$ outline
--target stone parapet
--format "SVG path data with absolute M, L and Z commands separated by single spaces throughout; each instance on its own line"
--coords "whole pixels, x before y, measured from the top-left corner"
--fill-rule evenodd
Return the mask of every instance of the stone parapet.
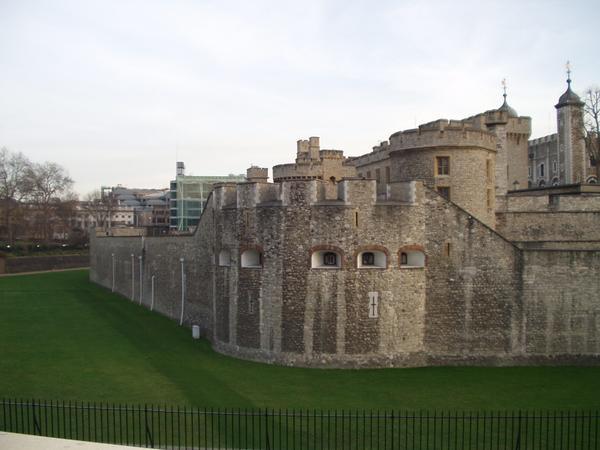
M 460 121 L 450 121 L 443 119 L 419 126 L 419 128 L 395 133 L 390 136 L 390 145 L 393 150 L 397 150 L 427 147 L 454 146 L 483 148 L 496 152 L 496 136 L 492 133 L 483 130 L 475 129 Z

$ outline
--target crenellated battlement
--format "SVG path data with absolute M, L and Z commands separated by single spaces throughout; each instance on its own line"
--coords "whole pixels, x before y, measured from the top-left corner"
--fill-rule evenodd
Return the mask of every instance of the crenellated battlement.
M 441 119 L 421 125 L 420 124 L 419 128 L 396 132 L 390 136 L 390 145 L 393 150 L 397 150 L 427 147 L 453 146 L 472 147 L 478 147 L 490 150 L 495 152 L 497 139 L 493 133 L 480 129 L 474 128 L 472 124 L 468 122 L 452 120 Z
M 215 186 L 213 193 L 213 205 L 215 210 L 270 207 L 292 207 L 300 204 L 326 206 L 359 206 L 367 204 L 377 204 L 381 202 L 414 203 L 416 198 L 416 182 L 406 182 L 390 183 L 387 188 L 386 195 L 378 199 L 375 180 L 354 178 L 342 180 L 338 183 L 319 180 L 297 181 L 293 180 L 273 183 L 221 183 Z

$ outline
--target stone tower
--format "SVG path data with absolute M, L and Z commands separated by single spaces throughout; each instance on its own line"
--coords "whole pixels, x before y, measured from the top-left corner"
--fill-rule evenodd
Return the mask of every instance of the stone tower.
M 583 112 L 584 103 L 580 99 L 571 89 L 570 69 L 568 69 L 567 88 L 555 106 L 557 110 L 557 117 L 558 141 L 560 164 L 561 168 L 564 168 L 564 183 L 568 184 L 585 182 L 587 164 L 587 158 L 584 135 Z
M 531 121 L 529 117 L 519 116 L 516 110 L 507 103 L 506 85 L 504 80 L 503 104 L 497 110 L 487 111 L 485 115 L 485 122 L 487 129 L 496 135 L 498 139 L 496 146 L 497 152 L 495 173 L 496 185 L 496 195 L 505 195 L 507 191 L 527 187 L 528 174 L 527 145 L 531 130 Z

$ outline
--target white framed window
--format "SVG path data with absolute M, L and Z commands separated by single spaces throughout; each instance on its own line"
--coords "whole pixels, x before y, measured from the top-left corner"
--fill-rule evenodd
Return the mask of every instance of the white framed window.
M 378 299 L 379 301 L 378 295 L 379 293 L 375 291 L 376 292 L 369 292 L 368 295 L 368 317 L 371 318 L 378 318 L 379 316 Z
M 371 250 L 369 249 L 358 253 L 357 258 L 357 268 L 361 269 L 376 268 L 383 269 L 387 268 L 387 256 L 385 252 L 378 250 Z
M 224 249 L 219 252 L 218 262 L 219 266 L 225 267 L 229 267 L 231 264 L 231 256 L 229 251 L 225 249 Z
M 330 269 L 337 269 L 341 268 L 341 254 L 333 250 L 319 250 L 313 252 L 311 256 L 311 268 Z
M 255 249 L 249 249 L 244 251 L 241 255 L 241 268 L 262 268 L 262 253 Z
M 425 255 L 422 251 L 416 250 L 404 250 L 400 252 L 400 268 L 420 268 L 425 267 L 426 260 Z

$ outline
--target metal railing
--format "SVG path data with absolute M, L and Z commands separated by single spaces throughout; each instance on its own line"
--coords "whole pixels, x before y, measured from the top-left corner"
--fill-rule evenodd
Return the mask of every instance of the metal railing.
M 375 410 L 363 411 L 330 410 L 230 409 L 49 401 L 36 401 L 3 399 L 0 406 L 0 430 L 4 431 L 70 439 L 158 448 L 225 449 L 328 449 L 384 450 L 389 449 L 497 450 L 502 449 L 598 449 L 600 426 L 598 411 L 527 411 L 477 412 Z

